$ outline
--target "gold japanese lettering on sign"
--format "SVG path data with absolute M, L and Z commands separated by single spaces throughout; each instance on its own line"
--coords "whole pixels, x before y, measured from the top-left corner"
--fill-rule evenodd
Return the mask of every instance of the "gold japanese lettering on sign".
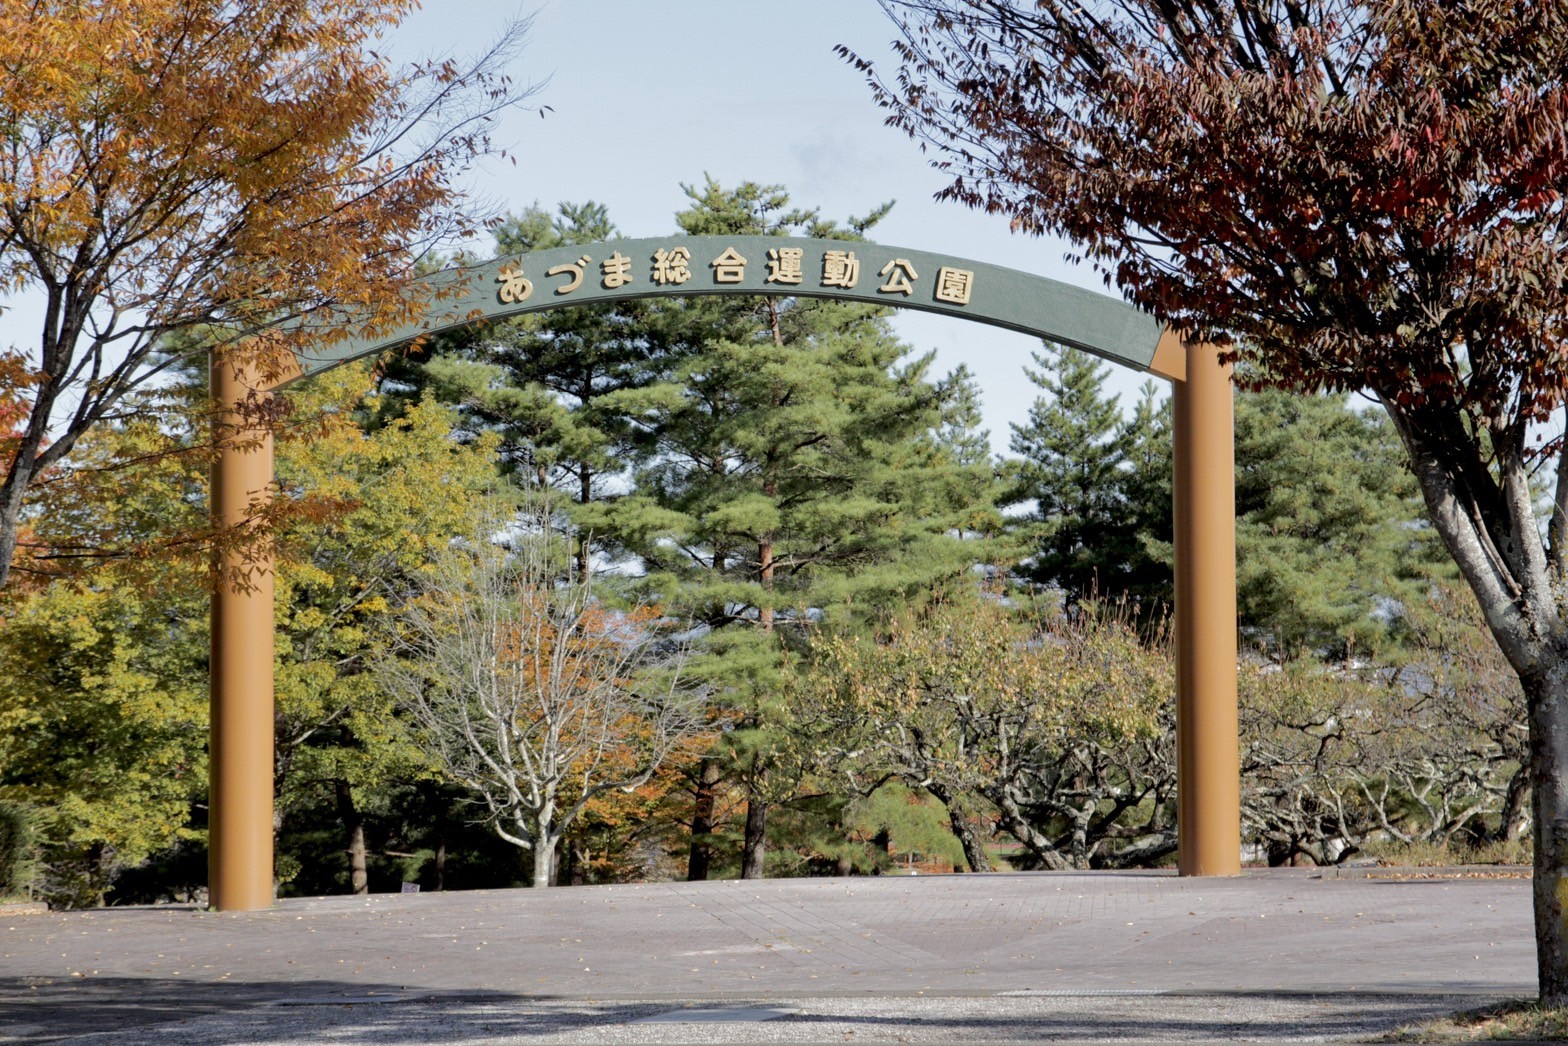
M 825 287 L 840 287 L 848 289 L 854 288 L 859 278 L 859 262 L 853 251 L 835 250 L 824 251 L 821 285 Z
M 616 289 L 633 281 L 631 270 L 632 259 L 623 255 L 618 251 L 614 251 L 610 257 L 601 262 L 602 286 L 607 289 Z
M 804 253 L 803 248 L 770 248 L 768 252 L 768 266 L 769 272 L 765 282 L 788 284 L 800 284 L 803 280 L 802 264 Z
M 678 246 L 668 251 L 661 248 L 656 250 L 653 256 L 653 270 L 651 276 L 652 281 L 660 286 L 670 284 L 681 285 L 687 282 L 691 277 L 689 266 L 691 255 L 690 250 L 684 246 Z
M 714 268 L 714 277 L 716 283 L 739 283 L 743 281 L 745 267 L 748 261 L 731 247 L 727 247 L 710 265 Z
M 934 296 L 935 300 L 961 305 L 970 304 L 974 277 L 974 272 L 943 265 L 938 272 Z
M 886 278 L 886 282 L 877 288 L 879 293 L 900 293 L 907 296 L 913 294 L 913 286 L 911 281 L 918 278 L 911 262 L 902 258 L 896 258 L 887 263 L 878 274 Z
M 659 286 L 684 285 L 692 278 L 690 249 L 685 246 L 656 249 L 652 255 L 651 282 Z M 822 253 L 820 286 L 853 289 L 858 285 L 861 263 L 852 249 L 828 249 Z M 971 304 L 976 273 L 951 265 L 941 265 L 935 275 L 933 300 L 959 306 Z M 776 247 L 767 249 L 767 284 L 800 285 L 804 280 L 805 249 L 798 247 Z M 521 262 L 513 261 L 500 266 L 493 280 L 498 284 L 497 297 L 505 305 L 527 301 L 534 292 L 534 283 L 526 277 Z M 912 295 L 919 275 L 908 258 L 893 258 L 878 270 L 883 282 L 877 288 L 878 293 Z M 710 262 L 716 284 L 742 284 L 748 260 L 731 245 Z M 554 290 L 555 295 L 567 295 L 581 287 L 592 258 L 588 254 L 545 270 L 547 278 L 566 277 Z M 617 250 L 599 264 L 603 288 L 615 290 L 634 282 L 633 260 Z
M 533 285 L 524 275 L 523 268 L 510 262 L 499 270 L 495 280 L 501 285 L 498 291 L 499 300 L 503 303 L 519 303 L 530 297 L 533 291 Z
M 568 274 L 572 277 L 567 283 L 554 289 L 557 295 L 566 294 L 575 290 L 582 284 L 585 269 L 591 260 L 589 256 L 583 255 L 574 263 L 564 263 L 553 267 L 547 270 L 546 275 L 552 277 Z

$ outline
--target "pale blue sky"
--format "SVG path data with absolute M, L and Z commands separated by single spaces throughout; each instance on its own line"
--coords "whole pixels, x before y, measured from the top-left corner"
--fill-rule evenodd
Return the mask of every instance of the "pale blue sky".
M 860 75 L 833 54 L 836 43 L 881 60 L 895 31 L 873 0 L 796 0 L 782 4 L 753 0 L 566 0 L 519 6 L 510 0 L 429 0 L 385 44 L 396 60 L 480 51 L 519 13 L 534 16 L 532 33 L 512 72 L 516 82 L 542 82 L 529 110 L 510 113 L 495 135 L 513 154 L 470 173 L 466 185 L 501 211 L 592 200 L 603 202 L 623 235 L 654 236 L 674 230 L 673 215 L 686 204 L 680 186 L 710 174 L 727 186 L 747 180 L 784 185 L 795 203 L 841 221 L 896 199 L 892 213 L 872 232 L 880 242 L 1004 265 L 1102 291 L 1105 284 L 1093 271 L 1064 263 L 1065 243 L 1012 235 L 1006 220 L 931 200 L 945 182 L 907 136 L 887 128 Z M 1037 342 L 1025 336 L 975 323 L 908 311 L 896 314 L 895 329 L 918 351 L 937 350 L 937 373 L 966 362 L 978 377 L 994 448 L 1006 451 L 1009 422 L 1023 421 L 1037 391 L 1021 371 Z M 34 294 L 0 296 L 0 343 L 35 347 L 41 311 Z M 1145 376 L 1113 367 L 1112 387 L 1129 407 Z M 489 253 L 489 242 L 473 245 L 476 253 Z
M 756 0 L 563 0 L 520 8 L 491 0 L 427 0 L 426 7 L 400 29 L 391 47 L 397 56 L 473 51 L 519 11 L 534 15 L 533 31 L 513 73 L 517 81 L 547 81 L 531 101 L 552 111 L 513 113 L 499 131 L 517 163 L 492 164 L 471 179 L 476 190 L 504 209 L 592 200 L 604 203 L 623 235 L 650 236 L 673 230 L 673 216 L 686 202 L 678 184 L 700 182 L 706 172 L 727 186 L 748 180 L 785 185 L 795 202 L 840 219 L 867 212 L 890 198 L 898 204 L 872 235 L 882 242 L 1002 264 L 1099 290 L 1105 287 L 1093 270 L 1068 266 L 1063 242 L 1012 235 L 1005 219 L 931 200 L 945 182 L 908 137 L 887 127 L 860 76 L 832 53 L 835 43 L 881 59 L 895 31 L 873 0 L 762 2 Z M 905 311 L 895 321 L 900 334 L 920 350 L 937 349 L 940 371 L 966 361 L 979 377 L 994 446 L 1005 450 L 1008 422 L 1023 420 L 1036 391 L 1023 374 L 1034 339 L 983 325 Z M 1144 376 L 1120 370 L 1113 384 L 1127 406 Z

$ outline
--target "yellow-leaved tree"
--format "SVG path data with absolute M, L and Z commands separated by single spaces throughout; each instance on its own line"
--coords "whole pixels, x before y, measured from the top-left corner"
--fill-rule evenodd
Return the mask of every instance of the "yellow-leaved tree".
M 42 486 L 32 560 L 38 581 L 0 592 L 0 676 L 12 682 L 0 691 L 0 802 L 22 803 L 42 819 L 43 890 L 53 903 L 80 905 L 101 902 L 121 871 L 184 839 L 198 845 L 203 833 L 191 810 L 205 803 L 208 545 L 199 538 L 206 515 L 202 454 L 185 452 L 202 440 L 197 429 L 164 426 L 146 416 L 99 427 L 84 439 L 77 455 Z M 368 424 L 376 409 L 369 367 L 346 367 L 290 389 L 293 423 L 278 442 L 277 773 L 280 819 L 313 802 L 335 805 L 341 818 L 350 889 L 366 888 L 362 795 L 430 772 L 422 755 L 408 743 L 391 701 L 364 673 L 367 656 L 390 641 L 395 620 L 442 548 L 471 529 L 495 475 L 493 441 L 458 441 L 449 409 L 423 400 Z M 201 399 L 200 375 L 187 373 L 186 399 Z M 297 865 L 285 851 L 279 865 L 285 880 Z
M 1132 628 L 1126 614 L 1088 606 L 1070 615 L 1049 612 L 1036 620 L 997 599 L 969 594 L 887 619 L 876 634 L 822 635 L 804 664 L 790 666 L 789 685 L 794 732 L 817 750 L 818 758 L 864 795 L 894 778 L 940 801 L 972 871 L 990 871 L 981 822 L 989 818 L 1016 838 L 1044 867 L 1134 866 L 1175 851 L 1173 774 L 1161 771 L 1162 711 L 1173 689 L 1169 658 Z
M 280 445 L 278 473 L 287 510 L 280 522 L 277 599 L 276 828 L 307 804 L 325 802 L 336 808 L 348 862 L 347 886 L 355 893 L 368 892 L 365 798 L 385 791 L 390 784 L 434 773 L 428 758 L 411 742 L 392 696 L 376 682 L 368 667 L 386 655 L 400 616 L 431 576 L 449 543 L 472 533 L 496 477 L 494 437 L 462 442 L 455 438 L 453 411 L 427 398 L 382 418 L 378 397 L 369 396 L 370 368 L 344 367 L 290 390 L 294 416 L 313 419 L 312 427 Z M 279 876 L 286 881 L 298 868 L 286 852 L 279 857 Z

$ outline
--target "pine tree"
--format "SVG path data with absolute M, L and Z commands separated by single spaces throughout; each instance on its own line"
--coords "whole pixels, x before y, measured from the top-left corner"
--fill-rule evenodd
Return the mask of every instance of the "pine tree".
M 1277 391 L 1236 393 L 1238 608 L 1241 629 L 1258 647 L 1281 660 L 1308 654 L 1339 658 L 1396 641 L 1401 606 L 1421 597 L 1418 587 L 1441 566 L 1436 540 L 1412 482 L 1400 467 L 1403 451 L 1385 418 L 1356 408 L 1348 395 L 1288 396 Z M 1042 368 L 1029 376 L 1049 394 L 1036 400 L 1027 425 L 1014 427 L 1014 502 L 1028 498 L 1037 506 L 1023 528 L 1036 551 L 1026 570 L 1032 581 L 1060 586 L 1073 599 L 1095 592 L 1107 598 L 1135 597 L 1148 615 L 1170 604 L 1172 559 L 1171 532 L 1172 467 L 1170 405 L 1147 383 L 1129 415 L 1104 391 L 1106 368 L 1085 354 L 1070 349 L 1035 355 Z
M 970 567 L 976 554 L 954 535 L 966 515 L 989 506 L 989 466 L 958 462 L 937 433 L 946 421 L 944 402 L 963 381 L 944 389 L 927 380 L 929 357 L 901 363 L 908 350 L 891 333 L 883 308 L 811 299 L 730 298 L 686 302 L 679 321 L 696 351 L 673 367 L 667 381 L 615 397 L 654 438 L 655 456 L 637 473 L 635 494 L 620 501 L 605 518 L 647 566 L 648 582 L 705 629 L 713 676 L 730 690 L 744 728 L 730 732 L 728 762 L 748 792 L 748 813 L 742 875 L 763 875 L 767 807 L 792 795 L 803 768 L 789 736 L 770 728 L 781 654 L 820 621 L 887 604 Z M 749 234 L 860 238 L 886 210 L 838 227 L 812 211 L 791 209 L 783 189 L 747 183 L 730 192 L 710 180 L 701 188 L 686 187 L 693 205 L 677 219 L 683 231 L 696 235 Z
M 1123 417 L 1118 396 L 1105 394 L 1108 368 L 1094 356 L 1067 346 L 1049 346 L 1032 354 L 1039 369 L 1025 369 L 1030 380 L 1047 394 L 1034 400 L 1026 425 L 1012 425 L 1011 450 L 1022 457 L 1014 466 L 1014 482 L 1009 501 L 1034 504 L 1027 530 L 1033 552 L 1024 572 L 1033 581 L 1062 588 L 1071 599 L 1125 593 L 1144 573 L 1150 555 L 1139 534 L 1146 524 L 1134 454 L 1149 455 L 1148 444 L 1154 437 L 1155 413 L 1147 396 L 1131 420 Z
M 610 406 L 615 392 L 644 385 L 660 377 L 670 354 L 669 323 L 661 318 L 671 305 L 657 300 L 558 308 L 449 336 L 408 364 L 388 371 L 392 382 L 409 390 L 431 389 L 442 399 L 459 405 L 468 425 L 498 437 L 503 471 L 519 485 L 560 495 L 558 503 L 577 539 L 577 569 L 586 577 L 596 550 L 605 550 L 601 500 L 617 490 L 641 452 L 640 436 L 618 408 Z M 536 205 L 502 223 L 495 233 L 500 256 L 614 239 L 618 234 L 603 204 L 561 204 L 554 216 Z
M 1356 651 L 1390 653 L 1402 634 L 1402 607 L 1424 601 L 1427 580 L 1449 573 L 1416 489 L 1402 467 L 1403 449 L 1384 416 L 1358 408 L 1349 395 L 1298 396 L 1242 389 L 1235 397 L 1236 519 L 1239 624 L 1245 637 L 1270 656 L 1282 660 L 1309 655 L 1340 659 Z M 1169 401 L 1156 405 L 1147 393 L 1126 423 L 1134 435 L 1126 490 L 1142 558 L 1126 591 L 1167 606 L 1171 589 L 1171 523 L 1172 468 Z
M 1269 390 L 1238 394 L 1236 410 L 1238 601 L 1243 633 L 1279 660 L 1311 653 L 1337 659 L 1387 646 L 1396 638 L 1401 606 L 1425 602 L 1425 586 L 1432 575 L 1450 573 L 1412 477 L 1404 467 L 1404 450 L 1385 415 L 1355 408 L 1349 394 L 1303 396 Z

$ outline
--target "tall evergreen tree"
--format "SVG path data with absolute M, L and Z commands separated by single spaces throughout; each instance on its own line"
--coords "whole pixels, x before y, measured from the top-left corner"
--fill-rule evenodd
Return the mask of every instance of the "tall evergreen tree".
M 787 737 L 769 727 L 782 651 L 815 622 L 862 607 L 878 607 L 967 568 L 975 556 L 955 535 L 965 511 L 989 504 L 989 465 L 958 462 L 936 434 L 944 423 L 944 403 L 964 381 L 942 388 L 927 380 L 928 357 L 900 365 L 908 350 L 891 333 L 884 308 L 801 298 L 726 299 L 687 302 L 679 322 L 700 347 L 673 367 L 667 381 L 615 396 L 655 440 L 655 455 L 637 475 L 636 491 L 605 516 L 647 566 L 650 582 L 707 629 L 712 668 L 736 700 L 744 728 L 729 734 L 731 767 L 742 777 L 749 801 L 742 875 L 763 875 L 767 807 L 792 794 L 798 775 Z M 693 205 L 677 219 L 683 231 L 696 235 L 805 235 L 858 240 L 886 210 L 841 227 L 812 212 L 791 208 L 784 190 L 747 183 L 727 191 L 711 180 L 700 188 L 686 187 Z
M 394 383 L 431 388 L 460 405 L 473 430 L 499 433 L 507 469 L 518 482 L 560 491 L 578 541 L 579 567 L 586 569 L 594 552 L 646 571 L 645 586 L 706 630 L 711 670 L 732 691 L 751 728 L 730 733 L 729 768 L 744 767 L 751 809 L 747 872 L 761 875 L 766 802 L 791 793 L 786 739 L 763 728 L 773 675 L 791 632 L 847 607 L 880 605 L 918 588 L 922 578 L 960 572 L 975 558 L 953 535 L 1000 532 L 990 493 L 992 471 L 977 424 L 977 393 L 966 371 L 932 383 L 926 359 L 899 364 L 907 350 L 893 338 L 882 310 L 868 305 L 759 297 L 660 300 L 558 309 L 447 341 L 415 366 L 388 371 Z M 801 235 L 852 240 L 861 238 L 887 208 L 841 225 L 791 205 L 784 190 L 748 183 L 730 191 L 712 180 L 685 188 L 693 204 L 676 218 L 681 232 L 693 235 Z M 554 216 L 536 207 L 502 226 L 496 239 L 503 254 L 611 238 L 616 234 L 602 206 L 564 206 Z M 722 777 L 710 764 L 699 777 L 698 792 L 712 792 Z
M 1405 452 L 1386 415 L 1356 408 L 1349 394 L 1306 396 L 1269 390 L 1238 393 L 1236 413 L 1238 600 L 1243 632 L 1280 660 L 1313 653 L 1337 659 L 1385 646 L 1396 636 L 1401 607 L 1426 601 L 1425 586 L 1433 573 L 1452 574 L 1424 510 L 1417 485 L 1404 466 Z
M 1422 580 L 1441 568 L 1439 550 L 1413 482 L 1401 468 L 1403 450 L 1385 418 L 1356 408 L 1348 395 L 1291 396 L 1268 390 L 1236 392 L 1236 492 L 1239 618 L 1244 634 L 1270 655 L 1284 660 L 1307 654 L 1338 658 L 1386 645 L 1397 638 L 1400 607 L 1419 598 Z M 1036 355 L 1043 368 L 1029 376 L 1049 394 L 1035 401 L 1028 424 L 1014 427 L 1014 501 L 1028 497 L 1037 507 L 1023 528 L 1038 550 L 1026 569 L 1031 580 L 1060 586 L 1075 598 L 1094 590 L 1107 597 L 1136 596 L 1152 606 L 1168 605 L 1171 592 L 1171 427 L 1169 403 L 1157 401 L 1153 384 L 1146 384 L 1132 411 L 1124 416 L 1115 397 L 1105 393 L 1106 368 L 1085 354 L 1071 349 Z
M 1123 416 L 1118 396 L 1106 394 L 1107 366 L 1092 355 L 1070 347 L 1049 345 L 1032 354 L 1039 369 L 1025 369 L 1030 380 L 1047 394 L 1035 399 L 1026 424 L 1012 426 L 1011 450 L 1022 457 L 1015 463 L 1010 502 L 1033 505 L 1026 530 L 1034 550 L 1024 569 L 1031 581 L 1058 586 L 1075 600 L 1092 594 L 1119 595 L 1147 580 L 1154 562 L 1142 534 L 1159 526 L 1148 510 L 1169 507 L 1145 501 L 1151 494 L 1137 465 L 1149 463 L 1152 442 L 1158 435 L 1157 412 L 1147 394 L 1131 418 Z
M 1235 398 L 1236 522 L 1239 622 L 1243 635 L 1257 649 L 1280 661 L 1313 655 L 1338 660 L 1359 652 L 1399 656 L 1392 648 L 1405 633 L 1402 608 L 1426 602 L 1425 585 L 1434 576 L 1452 576 L 1413 482 L 1402 466 L 1404 452 L 1386 417 L 1359 407 L 1350 395 L 1293 396 L 1272 390 L 1238 391 Z M 1170 592 L 1172 466 L 1168 401 L 1158 407 L 1148 437 L 1137 441 L 1130 484 L 1141 520 L 1139 537 L 1149 555 L 1159 582 L 1144 591 Z
M 645 385 L 661 376 L 671 350 L 668 301 L 634 301 L 560 308 L 449 336 L 409 363 L 389 369 L 389 379 L 410 389 L 432 388 L 442 399 L 459 404 L 468 425 L 499 437 L 502 469 L 521 485 L 560 495 L 557 502 L 576 534 L 578 569 L 585 577 L 606 535 L 595 503 L 621 490 L 629 466 L 638 459 L 640 436 L 617 407 L 609 406 L 613 392 Z M 562 204 L 554 215 L 536 206 L 504 222 L 496 231 L 496 249 L 501 256 L 616 238 L 618 234 L 603 204 Z

